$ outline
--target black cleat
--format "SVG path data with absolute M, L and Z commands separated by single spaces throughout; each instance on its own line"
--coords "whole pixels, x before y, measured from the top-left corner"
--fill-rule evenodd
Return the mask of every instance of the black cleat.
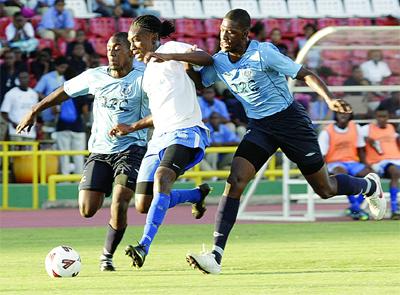
M 391 216 L 391 220 L 400 220 L 400 211 L 394 211 L 396 212 L 392 212 Z
M 201 194 L 201 198 L 199 202 L 193 204 L 192 207 L 192 215 L 196 218 L 194 219 L 198 219 L 202 218 L 207 209 L 206 210 L 205 199 L 212 189 L 211 188 L 207 183 L 206 183 L 199 185 L 199 189 Z
M 145 261 L 146 255 L 145 246 L 140 244 L 136 245 L 138 246 L 133 247 L 132 245 L 128 245 L 125 249 L 125 254 L 131 258 L 132 259 L 132 263 L 131 266 L 136 268 L 138 269 L 142 267 Z
M 103 271 L 115 271 L 115 267 L 113 266 L 113 262 L 112 260 L 113 256 L 108 254 L 102 254 L 100 257 L 100 270 Z

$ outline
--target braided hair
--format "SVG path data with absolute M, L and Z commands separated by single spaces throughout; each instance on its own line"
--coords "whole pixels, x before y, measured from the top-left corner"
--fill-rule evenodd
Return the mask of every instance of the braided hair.
M 159 37 L 159 38 L 163 38 L 168 37 L 171 33 L 175 32 L 175 28 L 173 23 L 167 20 L 163 21 L 160 20 L 156 17 L 152 15 L 144 15 L 137 17 L 133 22 L 131 26 L 137 26 L 153 33 L 157 33 Z

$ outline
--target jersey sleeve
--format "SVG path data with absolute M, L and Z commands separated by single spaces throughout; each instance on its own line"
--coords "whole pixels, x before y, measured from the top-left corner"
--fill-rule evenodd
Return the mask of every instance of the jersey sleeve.
M 89 86 L 88 75 L 90 75 L 91 70 L 87 70 L 75 77 L 65 82 L 64 83 L 64 91 L 71 97 L 75 97 L 89 94 Z
M 327 155 L 329 148 L 329 135 L 327 131 L 326 130 L 322 130 L 319 135 L 318 140 L 319 145 L 321 150 L 322 155 L 325 156 Z
M 206 87 L 208 87 L 212 85 L 217 81 L 219 80 L 217 73 L 214 67 L 215 66 L 204 66 L 200 71 L 201 76 L 202 80 L 202 84 Z
M 9 113 L 12 107 L 12 97 L 10 93 L 11 92 L 7 92 L 4 97 L 4 99 L 1 105 L 1 112 L 8 113 Z
M 278 49 L 274 45 L 270 43 L 261 43 L 259 47 L 262 69 L 271 69 L 290 77 L 295 78 L 303 65 L 296 63 L 288 57 L 280 53 Z

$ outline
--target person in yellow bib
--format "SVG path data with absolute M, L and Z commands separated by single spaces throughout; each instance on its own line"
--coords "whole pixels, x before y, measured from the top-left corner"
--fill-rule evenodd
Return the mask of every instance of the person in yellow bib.
M 335 118 L 336 122 L 328 125 L 319 135 L 318 139 L 322 154 L 325 159 L 329 173 L 334 174 L 348 174 L 352 176 L 363 177 L 372 171 L 370 167 L 360 162 L 365 162 L 365 143 L 360 126 L 352 121 L 352 114 L 339 113 L 335 113 Z M 369 214 L 360 208 L 360 206 L 364 200 L 362 193 L 359 196 L 349 195 L 348 199 L 350 203 L 350 207 L 346 210 L 346 214 L 353 218 L 355 220 L 369 220 Z
M 389 111 L 381 106 L 375 111 L 376 117 L 376 122 L 363 126 L 362 133 L 366 142 L 366 163 L 371 165 L 372 169 L 382 177 L 390 179 L 390 199 L 392 215 L 391 213 L 391 219 L 400 220 L 400 211 L 398 205 L 399 184 L 400 174 L 400 136 L 396 131 L 393 125 L 388 123 L 389 115 Z

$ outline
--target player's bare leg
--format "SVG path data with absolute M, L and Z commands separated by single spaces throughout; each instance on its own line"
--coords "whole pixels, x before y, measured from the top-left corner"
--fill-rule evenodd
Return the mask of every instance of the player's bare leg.
M 79 193 L 79 210 L 82 217 L 89 218 L 95 215 L 95 214 L 102 206 L 104 200 L 105 194 L 102 192 L 86 190 L 80 190 Z

